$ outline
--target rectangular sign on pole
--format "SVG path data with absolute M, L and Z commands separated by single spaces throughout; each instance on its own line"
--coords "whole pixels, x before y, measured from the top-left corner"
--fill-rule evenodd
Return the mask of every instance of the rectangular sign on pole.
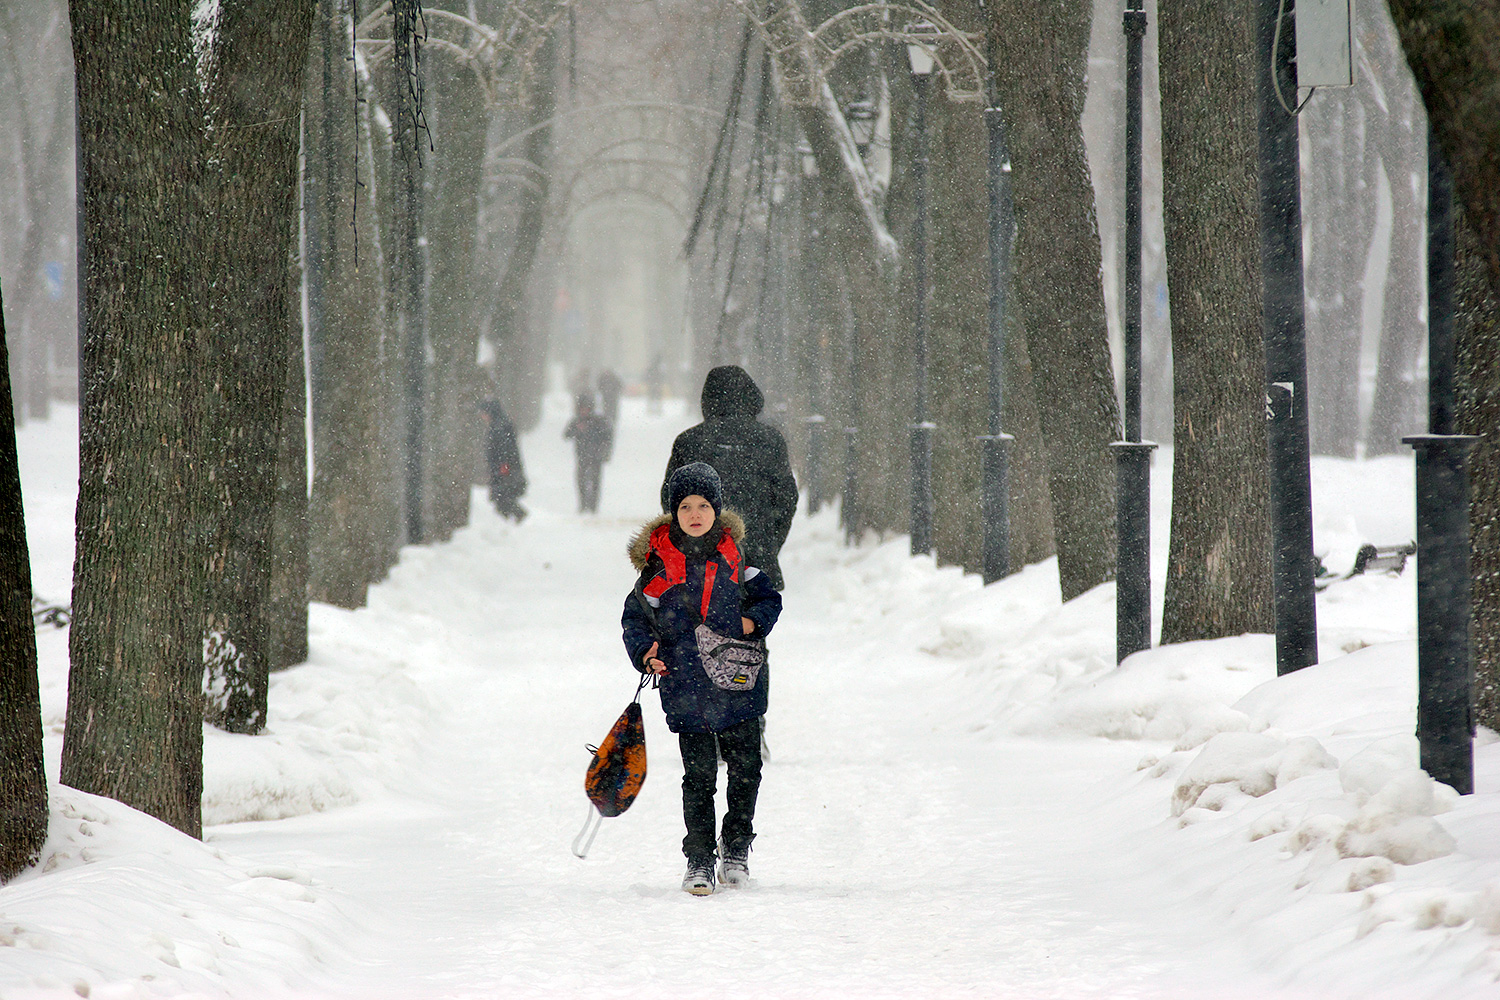
M 1353 0 L 1295 0 L 1297 79 L 1299 88 L 1320 87 L 1348 87 L 1354 84 L 1352 26 Z

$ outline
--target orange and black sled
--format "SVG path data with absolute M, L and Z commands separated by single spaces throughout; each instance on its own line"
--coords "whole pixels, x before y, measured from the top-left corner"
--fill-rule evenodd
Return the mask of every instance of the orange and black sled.
M 585 857 L 603 818 L 617 816 L 629 808 L 643 785 L 647 771 L 645 736 L 639 696 L 649 679 L 649 675 L 643 677 L 637 689 L 635 698 L 622 713 L 599 746 L 586 748 L 594 755 L 587 772 L 584 787 L 592 807 L 583 828 L 573 842 L 572 853 L 581 858 Z

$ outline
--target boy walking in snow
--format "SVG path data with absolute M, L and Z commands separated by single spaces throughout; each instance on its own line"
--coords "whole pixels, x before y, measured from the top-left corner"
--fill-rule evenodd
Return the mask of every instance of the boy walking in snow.
M 688 862 L 682 888 L 698 896 L 713 893 L 716 875 L 727 887 L 748 883 L 748 856 L 754 836 L 753 819 L 761 776 L 760 719 L 767 707 L 765 670 L 721 672 L 712 651 L 731 639 L 762 642 L 779 618 L 782 600 L 765 573 L 743 563 L 739 548 L 745 528 L 738 515 L 725 508 L 722 483 L 714 468 L 698 461 L 675 470 L 667 485 L 668 512 L 645 525 L 630 542 L 629 555 L 640 575 L 635 588 L 625 601 L 622 622 L 624 645 L 636 669 L 659 676 L 662 705 L 669 728 L 678 735 L 684 770 L 682 789 L 686 835 L 681 846 Z M 717 761 L 721 754 L 727 766 L 726 809 L 717 843 L 715 837 Z

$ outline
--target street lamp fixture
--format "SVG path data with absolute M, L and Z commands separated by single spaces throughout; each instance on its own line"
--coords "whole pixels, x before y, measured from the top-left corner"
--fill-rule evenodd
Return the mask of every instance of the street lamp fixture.
M 911 41 L 906 44 L 911 70 L 914 76 L 925 77 L 929 76 L 935 67 L 935 56 L 931 48 L 923 42 Z M 931 30 L 933 26 L 924 23 L 910 27 L 908 32 L 919 32 L 925 29 Z
M 877 112 L 873 102 L 866 100 L 853 102 L 846 107 L 845 116 L 850 130 L 861 155 L 864 156 L 873 140 L 876 127 Z
M 810 179 L 818 175 L 817 162 L 809 142 L 803 141 L 798 143 L 796 149 L 800 162 L 803 177 Z

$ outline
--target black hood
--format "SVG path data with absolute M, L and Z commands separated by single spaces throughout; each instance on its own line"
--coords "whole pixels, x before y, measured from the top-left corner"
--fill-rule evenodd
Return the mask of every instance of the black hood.
M 705 419 L 720 418 L 737 415 L 757 416 L 764 410 L 764 395 L 749 374 L 738 365 L 726 365 L 712 368 L 706 376 L 701 398 L 701 410 Z

